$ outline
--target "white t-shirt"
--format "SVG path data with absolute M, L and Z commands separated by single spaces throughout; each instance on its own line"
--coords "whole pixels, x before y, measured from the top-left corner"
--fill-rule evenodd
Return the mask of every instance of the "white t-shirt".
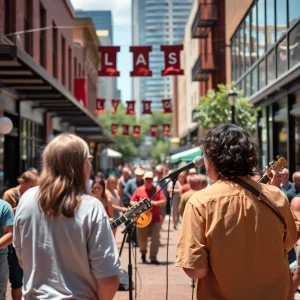
M 101 202 L 97 199 L 87 195 L 83 195 L 78 209 L 74 218 L 58 218 L 52 219 L 48 217 L 39 209 L 37 199 L 38 186 L 29 190 L 21 197 L 15 217 L 14 236 L 14 243 L 18 257 L 23 263 L 24 278 L 23 293 L 23 299 L 47 299 L 56 300 L 69 299 L 92 300 L 97 299 L 97 284 L 95 278 L 104 278 L 119 274 L 120 269 L 119 256 L 107 215 Z

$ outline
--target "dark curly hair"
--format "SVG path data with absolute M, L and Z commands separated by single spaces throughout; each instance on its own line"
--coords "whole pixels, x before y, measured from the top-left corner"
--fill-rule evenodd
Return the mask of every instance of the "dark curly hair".
M 258 161 L 258 149 L 257 145 L 247 132 L 242 128 L 232 124 L 219 124 L 208 130 L 206 136 L 200 140 L 200 146 L 205 156 L 211 158 L 213 163 L 215 164 L 216 170 L 222 178 L 228 179 L 240 176 L 252 176 L 257 169 Z

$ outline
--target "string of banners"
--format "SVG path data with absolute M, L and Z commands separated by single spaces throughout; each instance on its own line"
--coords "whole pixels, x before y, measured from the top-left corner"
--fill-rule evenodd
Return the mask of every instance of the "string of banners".
M 133 66 L 129 76 L 133 77 L 152 77 L 152 72 L 149 65 L 149 55 L 152 50 L 152 46 L 131 46 L 130 51 L 133 55 Z M 164 54 L 164 60 L 165 64 L 164 68 L 161 72 L 161 76 L 166 76 L 183 75 L 184 72 L 180 65 L 180 53 L 183 49 L 183 45 L 161 45 L 160 49 Z M 98 51 L 101 57 L 101 68 L 98 72 L 98 76 L 111 77 L 117 77 L 121 75 L 117 68 L 117 54 L 120 50 L 120 46 L 99 46 Z
M 101 114 L 105 113 L 105 107 L 106 99 L 101 98 L 97 98 L 96 101 L 95 108 L 95 112 Z M 167 113 L 172 113 L 171 100 L 172 99 L 163 99 L 162 101 L 161 99 L 162 105 L 162 111 L 165 115 Z M 142 103 L 142 114 L 152 114 L 151 103 L 153 102 L 150 100 L 143 100 Z M 131 101 L 126 101 L 127 106 L 126 110 L 126 114 L 133 115 L 135 115 L 135 105 L 136 101 L 134 100 L 129 100 Z M 117 112 L 118 107 L 120 103 L 120 99 L 112 99 L 111 102 L 111 113 L 114 114 Z
M 133 125 L 131 136 L 138 137 L 141 135 L 141 126 L 139 125 Z M 171 135 L 171 128 L 170 124 L 162 124 L 163 134 L 163 135 L 167 136 Z M 158 136 L 159 132 L 159 129 L 158 125 L 151 125 L 149 135 L 152 136 Z M 127 136 L 129 136 L 130 134 L 130 125 L 128 124 L 125 124 L 121 125 L 123 130 L 122 131 L 122 135 Z M 119 129 L 119 125 L 117 124 L 111 124 L 111 134 L 115 136 L 116 136 L 119 134 L 118 129 Z

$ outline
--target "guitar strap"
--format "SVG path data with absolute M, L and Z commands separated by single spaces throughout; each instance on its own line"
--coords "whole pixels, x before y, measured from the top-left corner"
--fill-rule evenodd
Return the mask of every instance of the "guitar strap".
M 287 226 L 285 221 L 281 214 L 280 214 L 278 210 L 268 198 L 261 192 L 260 192 L 255 188 L 251 185 L 246 182 L 240 178 L 234 178 L 230 180 L 238 184 L 256 196 L 258 199 L 269 207 L 279 219 L 283 225 L 284 227 L 284 241 L 286 236 L 287 230 Z

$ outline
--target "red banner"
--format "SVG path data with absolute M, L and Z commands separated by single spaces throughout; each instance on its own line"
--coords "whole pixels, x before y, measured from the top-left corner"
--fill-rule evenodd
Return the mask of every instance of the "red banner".
M 163 76 L 178 75 L 183 75 L 184 73 L 183 69 L 181 69 L 180 64 L 180 51 L 183 50 L 183 45 L 160 45 L 160 50 L 164 52 L 165 68 L 165 69 L 161 71 L 161 75 Z
M 142 114 L 152 114 L 151 107 L 151 105 L 152 101 L 146 100 L 142 101 L 142 103 L 143 109 Z
M 75 79 L 74 80 L 74 95 L 75 97 L 79 102 L 82 106 L 87 107 L 87 99 L 86 94 L 87 96 L 86 89 L 86 82 L 85 78 L 77 78 Z
M 172 111 L 171 103 L 171 99 L 164 99 L 163 101 L 162 99 L 163 113 L 171 113 Z
M 131 77 L 137 76 L 142 77 L 152 76 L 152 72 L 149 68 L 149 54 L 152 50 L 152 46 L 131 46 L 129 51 L 133 53 L 133 71 L 129 73 Z
M 151 125 L 150 130 L 150 136 L 158 136 L 158 125 Z
M 98 52 L 100 52 L 101 58 L 101 70 L 98 71 L 98 76 L 103 76 L 116 77 L 120 76 L 120 72 L 117 69 L 117 52 L 121 51 L 119 46 L 99 46 L 98 48 Z
M 120 100 L 116 99 L 112 99 L 111 102 L 112 102 L 112 106 L 111 113 L 114 114 L 117 112 L 118 105 L 120 104 Z
M 96 99 L 96 103 L 95 112 L 98 113 L 104 113 L 105 111 L 105 101 L 107 100 L 98 98 Z
M 118 135 L 118 124 L 111 124 L 111 134 L 114 135 Z
M 141 126 L 139 125 L 134 125 L 133 128 L 133 136 L 135 137 L 139 137 L 141 133 L 140 134 Z
M 129 134 L 129 125 L 125 124 L 123 126 L 122 124 L 123 130 L 123 134 L 124 136 L 128 136 Z
M 131 101 L 126 101 L 127 105 L 127 109 L 126 114 L 129 114 L 134 115 L 135 113 L 135 102 L 137 102 L 133 100 Z
M 170 124 L 163 124 L 163 135 L 171 135 L 171 133 Z

